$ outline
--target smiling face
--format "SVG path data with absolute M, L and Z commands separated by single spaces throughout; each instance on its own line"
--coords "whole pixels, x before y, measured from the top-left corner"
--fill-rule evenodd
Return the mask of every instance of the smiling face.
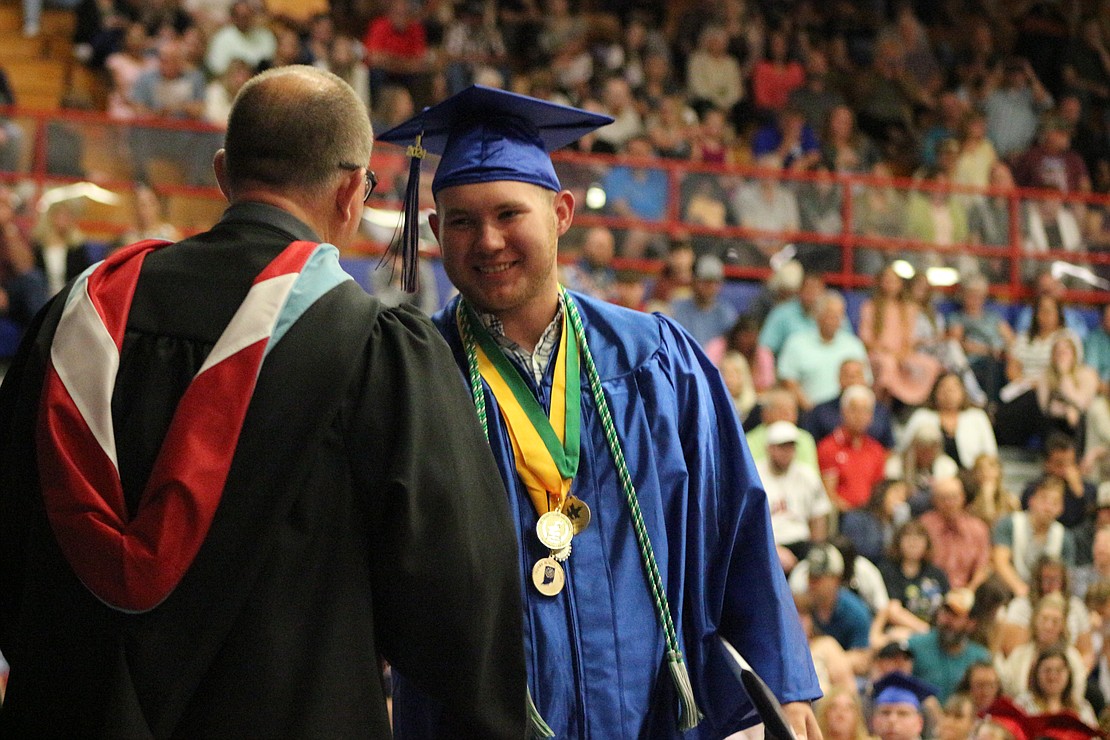
M 437 195 L 437 212 L 429 219 L 442 247 L 445 271 L 462 295 L 479 310 L 495 314 L 505 320 L 554 310 L 558 294 L 556 260 L 558 239 L 569 228 L 573 214 L 574 199 L 569 192 L 554 193 L 532 184 L 510 181 L 496 181 L 443 188 Z
M 963 406 L 965 395 L 963 383 L 956 374 L 945 374 L 938 382 L 936 390 L 936 406 L 939 411 L 957 411 Z
M 1061 698 L 1064 694 L 1070 681 L 1070 671 L 1066 661 L 1063 657 L 1055 655 L 1041 660 L 1035 669 L 1035 680 L 1045 697 L 1054 698 Z
M 1039 646 L 1046 647 L 1054 644 L 1064 636 L 1065 616 L 1062 610 L 1055 607 L 1044 607 L 1039 612 L 1033 622 L 1033 633 L 1035 641 Z

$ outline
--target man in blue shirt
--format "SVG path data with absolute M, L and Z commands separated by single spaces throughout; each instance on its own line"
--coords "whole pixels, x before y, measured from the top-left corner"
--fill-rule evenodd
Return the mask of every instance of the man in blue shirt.
M 825 290 L 824 280 L 820 275 L 811 273 L 804 276 L 799 290 L 796 296 L 775 305 L 768 314 L 759 335 L 759 344 L 768 348 L 777 358 L 788 338 L 797 331 L 809 328 L 817 328 L 813 315 L 817 300 Z
M 970 665 L 979 662 L 990 662 L 992 655 L 984 646 L 969 639 L 976 623 L 970 613 L 974 604 L 974 594 L 970 589 L 957 588 L 949 591 L 937 613 L 935 626 L 928 633 L 915 635 L 908 640 L 908 647 L 914 658 L 913 675 L 930 683 L 938 689 L 937 697 L 943 703 L 954 690 Z
M 656 157 L 653 144 L 646 136 L 636 136 L 627 142 L 625 152 L 630 163 L 612 167 L 603 179 L 602 187 L 605 192 L 609 211 L 616 215 L 651 220 L 662 220 L 666 215 L 668 188 L 667 172 L 663 169 L 650 167 L 649 162 Z
M 693 297 L 677 301 L 672 306 L 674 319 L 694 336 L 703 348 L 712 340 L 724 336 L 737 320 L 738 314 L 736 308 L 719 298 L 724 276 L 723 264 L 720 259 L 712 255 L 702 255 L 695 264 L 692 286 Z
M 815 311 L 817 329 L 801 330 L 786 341 L 777 363 L 777 374 L 784 384 L 797 398 L 799 407 L 805 411 L 812 409 L 815 405 L 838 397 L 841 391 L 839 379 L 840 367 L 846 359 L 856 359 L 867 364 L 867 352 L 861 340 L 854 333 L 841 329 L 846 314 L 844 298 L 834 291 L 826 291 L 818 301 Z
M 825 544 L 812 547 L 805 559 L 808 569 L 809 591 L 813 600 L 812 615 L 814 624 L 822 633 L 834 638 L 849 655 L 854 668 L 863 668 L 869 659 L 869 632 L 872 619 L 872 614 L 863 600 L 843 585 L 844 559 L 839 550 L 832 545 Z

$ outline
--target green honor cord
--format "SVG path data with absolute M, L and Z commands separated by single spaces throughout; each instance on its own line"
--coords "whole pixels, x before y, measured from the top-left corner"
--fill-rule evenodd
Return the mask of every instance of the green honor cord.
M 586 340 L 583 323 L 574 303 L 563 290 L 562 296 L 567 316 L 583 358 L 591 391 L 631 515 L 642 560 L 665 639 L 667 664 L 679 698 L 678 725 L 681 732 L 697 727 L 703 716 L 696 704 L 687 666 L 683 657 L 659 571 L 635 490 L 594 361 Z M 461 312 L 465 319 L 460 321 L 467 358 L 470 383 L 479 418 L 489 440 L 488 421 L 484 395 L 468 312 Z M 529 694 L 529 713 L 534 734 L 540 737 L 553 737 L 553 733 L 543 720 Z M 495 355 L 504 358 L 499 348 Z M 571 411 L 568 403 L 567 415 L 569 420 Z

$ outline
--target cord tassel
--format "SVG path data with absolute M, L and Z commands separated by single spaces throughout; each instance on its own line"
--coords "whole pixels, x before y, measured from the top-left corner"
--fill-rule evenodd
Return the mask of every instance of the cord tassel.
M 696 704 L 687 666 L 681 652 L 673 651 L 667 651 L 668 667 L 678 695 L 679 703 L 679 711 L 678 724 L 680 731 L 684 732 L 696 728 L 703 716 Z
M 533 738 L 551 738 L 555 737 L 553 730 L 546 723 L 535 704 L 528 689 L 527 694 L 530 731 Z

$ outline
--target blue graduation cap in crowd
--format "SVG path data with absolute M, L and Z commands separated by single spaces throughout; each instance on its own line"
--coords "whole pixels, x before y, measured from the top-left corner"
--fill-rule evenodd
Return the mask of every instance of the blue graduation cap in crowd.
M 405 146 L 411 159 L 408 185 L 406 190 L 399 247 L 403 260 L 402 285 L 407 290 L 415 290 L 415 270 L 420 160 L 428 153 L 442 155 L 431 187 L 434 194 L 450 186 L 508 180 L 530 183 L 557 192 L 562 188 L 548 154 L 613 121 L 611 117 L 498 89 L 474 85 L 436 105 L 425 109 L 409 120 L 377 136 L 378 140 Z
M 934 696 L 938 693 L 936 687 L 916 677 L 898 671 L 894 671 L 883 676 L 875 682 L 873 689 L 874 703 L 875 707 L 891 704 L 910 704 L 920 711 L 923 703 L 929 696 Z

